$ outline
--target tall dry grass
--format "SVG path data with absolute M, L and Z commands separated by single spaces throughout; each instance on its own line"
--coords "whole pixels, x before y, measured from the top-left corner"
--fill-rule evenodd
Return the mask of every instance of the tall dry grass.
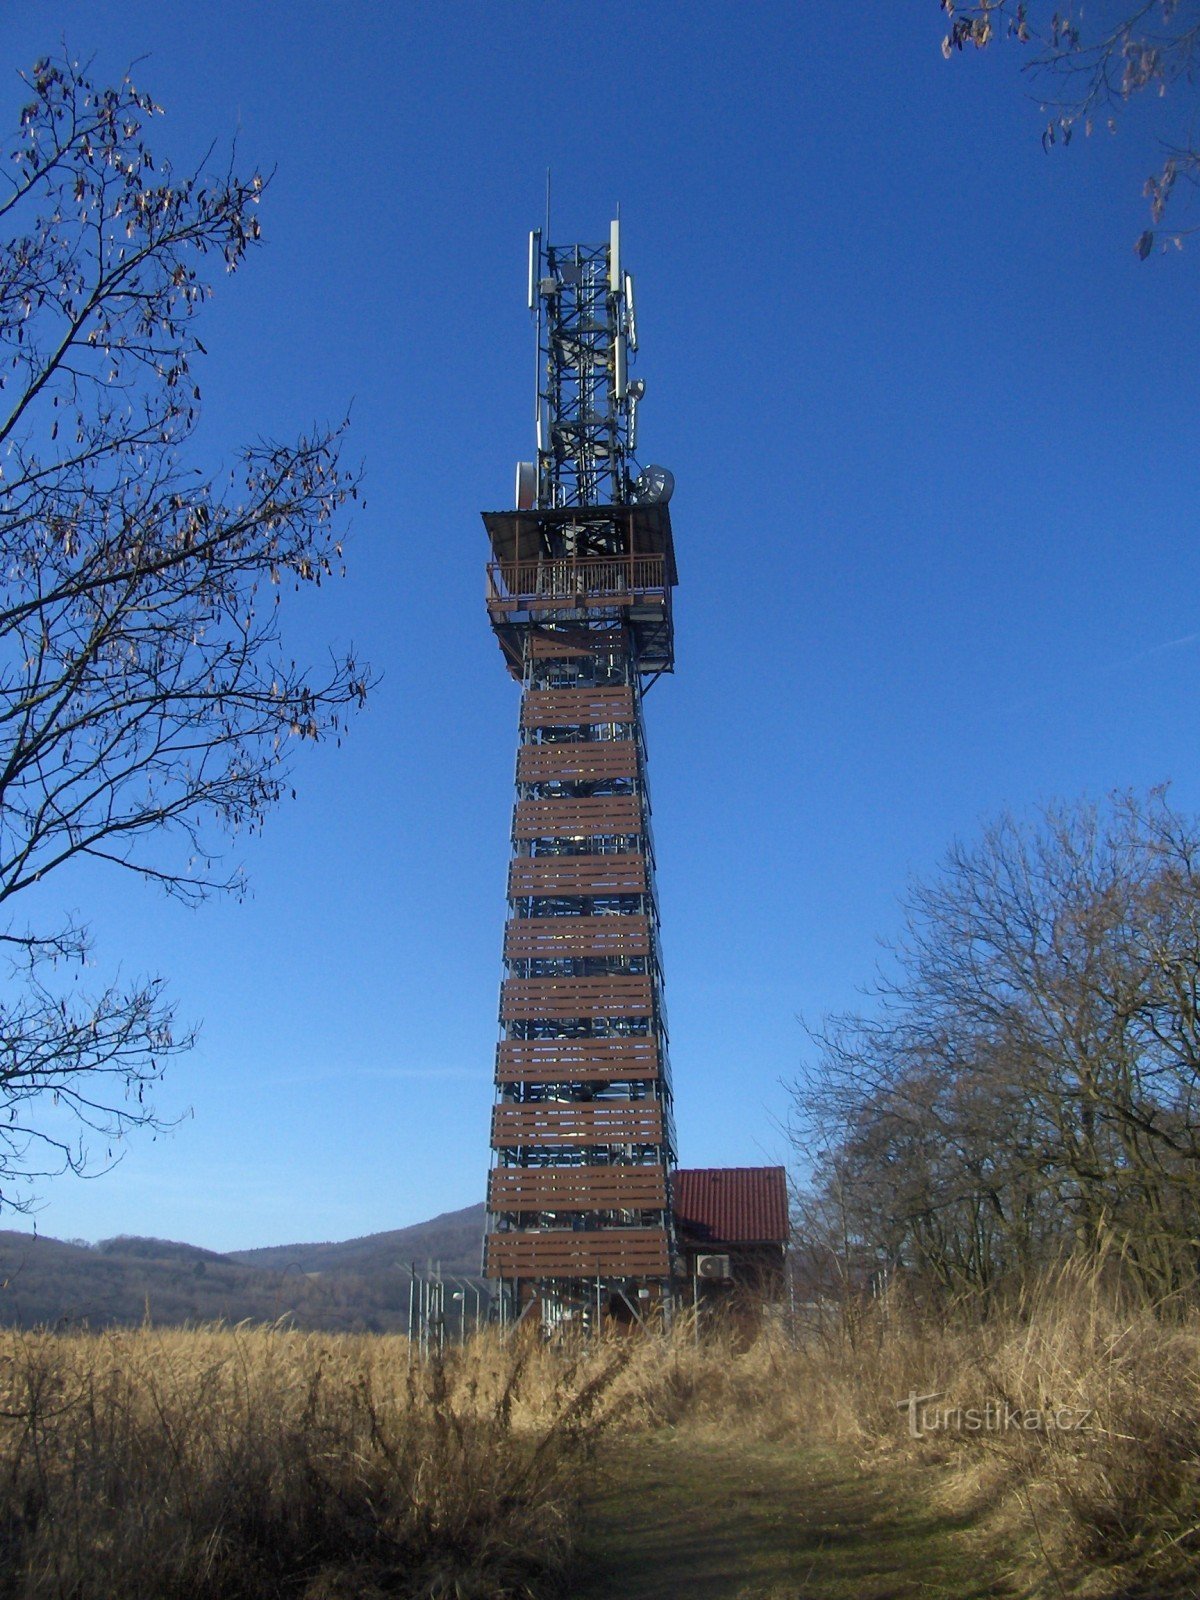
M 954 1471 L 962 1498 L 1000 1505 L 999 1523 L 1024 1535 L 1029 1549 L 1050 1576 L 1052 1593 L 1086 1575 L 1091 1594 L 1196 1595 L 1200 1585 L 1200 1309 L 1152 1302 L 1123 1279 L 1118 1262 L 1072 1263 L 1044 1277 L 1003 1313 L 984 1322 L 931 1332 L 910 1315 L 898 1315 L 893 1344 L 908 1379 L 905 1392 L 946 1391 L 933 1411 L 948 1423 L 913 1441 L 905 1428 L 903 1443 L 912 1452 L 936 1451 Z M 990 1425 L 971 1429 L 969 1415 L 992 1401 Z
M 1150 1303 L 1126 1282 L 1112 1260 L 1086 1266 L 1068 1263 L 984 1318 L 967 1306 L 933 1320 L 895 1292 L 888 1300 L 810 1311 L 793 1330 L 769 1329 L 749 1345 L 734 1335 L 695 1341 L 684 1329 L 655 1353 L 646 1346 L 615 1382 L 613 1401 L 642 1423 L 793 1443 L 841 1443 L 854 1448 L 863 1464 L 902 1470 L 910 1464 L 941 1468 L 933 1477 L 948 1510 L 974 1509 L 1009 1568 L 1036 1593 L 1163 1596 L 1200 1594 L 1200 1308 Z M 910 1424 L 911 1395 L 939 1397 L 917 1409 L 917 1427 Z M 930 1492 L 931 1477 L 921 1474 L 922 1493 Z
M 550 1348 L 531 1336 L 484 1336 L 425 1365 L 396 1337 L 312 1336 L 272 1329 L 135 1330 L 96 1334 L 0 1334 L 0 1599 L 246 1600 L 278 1595 L 320 1600 L 398 1596 L 534 1596 L 567 1582 L 579 1494 L 596 1480 L 591 1458 L 607 1427 L 624 1436 L 649 1429 L 777 1442 L 787 1448 L 837 1441 L 904 1484 L 909 1463 L 923 1463 L 922 1493 L 936 1483 L 949 1504 L 982 1508 L 1031 1594 L 1194 1595 L 1200 1562 L 1200 1312 L 1141 1302 L 1109 1265 L 1086 1271 L 1069 1266 L 984 1319 L 965 1310 L 932 1323 L 900 1295 L 866 1306 L 827 1307 L 791 1328 L 708 1330 L 700 1341 L 687 1320 L 670 1333 Z M 912 1393 L 940 1395 L 919 1438 L 898 1403 Z M 1072 1426 L 1012 1426 L 1011 1415 L 1051 1417 L 1071 1412 Z
M 240 1328 L 60 1335 L 0 1334 L 0 1595 L 13 1598 L 236 1600 L 284 1595 L 320 1600 L 377 1596 L 515 1596 L 539 1593 L 567 1562 L 579 1466 L 597 1437 L 597 1406 L 627 1353 L 592 1351 L 584 1361 L 545 1352 L 532 1341 L 483 1339 L 432 1364 L 411 1362 L 403 1339 L 304 1335 L 277 1330 Z

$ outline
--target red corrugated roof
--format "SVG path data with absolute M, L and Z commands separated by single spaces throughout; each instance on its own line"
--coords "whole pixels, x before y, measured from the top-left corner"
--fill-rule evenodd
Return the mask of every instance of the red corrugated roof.
M 705 1169 L 676 1170 L 671 1179 L 675 1218 L 682 1232 L 707 1243 L 785 1243 L 788 1236 L 788 1209 L 786 1176 L 784 1167 Z

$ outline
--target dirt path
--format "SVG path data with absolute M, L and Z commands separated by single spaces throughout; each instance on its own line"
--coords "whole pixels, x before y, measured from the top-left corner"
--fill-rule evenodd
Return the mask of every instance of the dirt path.
M 982 1563 L 978 1545 L 964 1524 L 921 1505 L 921 1480 L 860 1473 L 847 1452 L 714 1442 L 684 1434 L 634 1438 L 624 1453 L 611 1447 L 598 1465 L 597 1490 L 587 1503 L 578 1575 L 570 1593 L 582 1600 L 818 1600 L 971 1600 L 1017 1594 Z

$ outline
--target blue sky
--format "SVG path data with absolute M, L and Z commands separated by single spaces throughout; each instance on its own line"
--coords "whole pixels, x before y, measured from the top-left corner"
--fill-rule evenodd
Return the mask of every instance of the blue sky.
M 179 165 L 236 134 L 241 162 L 277 169 L 263 206 L 264 247 L 206 308 L 203 452 L 218 459 L 260 433 L 286 434 L 352 410 L 350 454 L 365 463 L 367 500 L 350 527 L 347 581 L 306 600 L 291 621 L 298 652 L 352 640 L 384 678 L 343 749 L 312 752 L 296 768 L 297 797 L 231 854 L 252 876 L 252 898 L 188 912 L 141 885 L 83 871 L 54 888 L 92 921 L 101 969 L 162 973 L 202 1042 L 172 1069 L 158 1105 L 186 1118 L 169 1137 L 133 1140 L 115 1172 L 46 1184 L 36 1227 L 63 1238 L 149 1232 L 219 1248 L 367 1234 L 472 1202 L 483 1194 L 517 701 L 483 613 L 484 510 L 509 503 L 514 461 L 531 450 L 533 339 L 524 304 L 525 232 L 542 219 L 546 165 L 553 167 L 555 240 L 602 239 L 617 202 L 638 289 L 642 455 L 675 471 L 678 672 L 651 692 L 648 719 L 681 1158 L 688 1166 L 785 1160 L 778 1124 L 805 1046 L 797 1018 L 855 1003 L 907 881 L 1002 806 L 1172 780 L 1178 802 L 1198 809 L 1197 384 L 1196 250 L 1136 261 L 1153 140 L 1140 123 L 1047 156 L 1015 48 L 943 62 L 935 0 L 869 8 L 869 27 L 800 5 L 212 3 L 201 6 L 48 4 L 9 11 L 2 50 L 10 123 L 22 98 L 14 73 L 63 38 L 107 77 L 142 57 L 135 76 L 167 109 L 153 143 Z

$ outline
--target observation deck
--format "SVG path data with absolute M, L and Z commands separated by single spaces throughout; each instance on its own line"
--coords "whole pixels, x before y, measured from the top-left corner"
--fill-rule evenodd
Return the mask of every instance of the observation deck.
M 487 567 L 486 599 L 489 617 L 514 678 L 523 676 L 523 633 L 541 624 L 620 625 L 629 628 L 640 673 L 656 674 L 674 669 L 671 591 L 678 581 L 669 511 L 665 504 L 649 504 L 483 513 L 494 557 Z

